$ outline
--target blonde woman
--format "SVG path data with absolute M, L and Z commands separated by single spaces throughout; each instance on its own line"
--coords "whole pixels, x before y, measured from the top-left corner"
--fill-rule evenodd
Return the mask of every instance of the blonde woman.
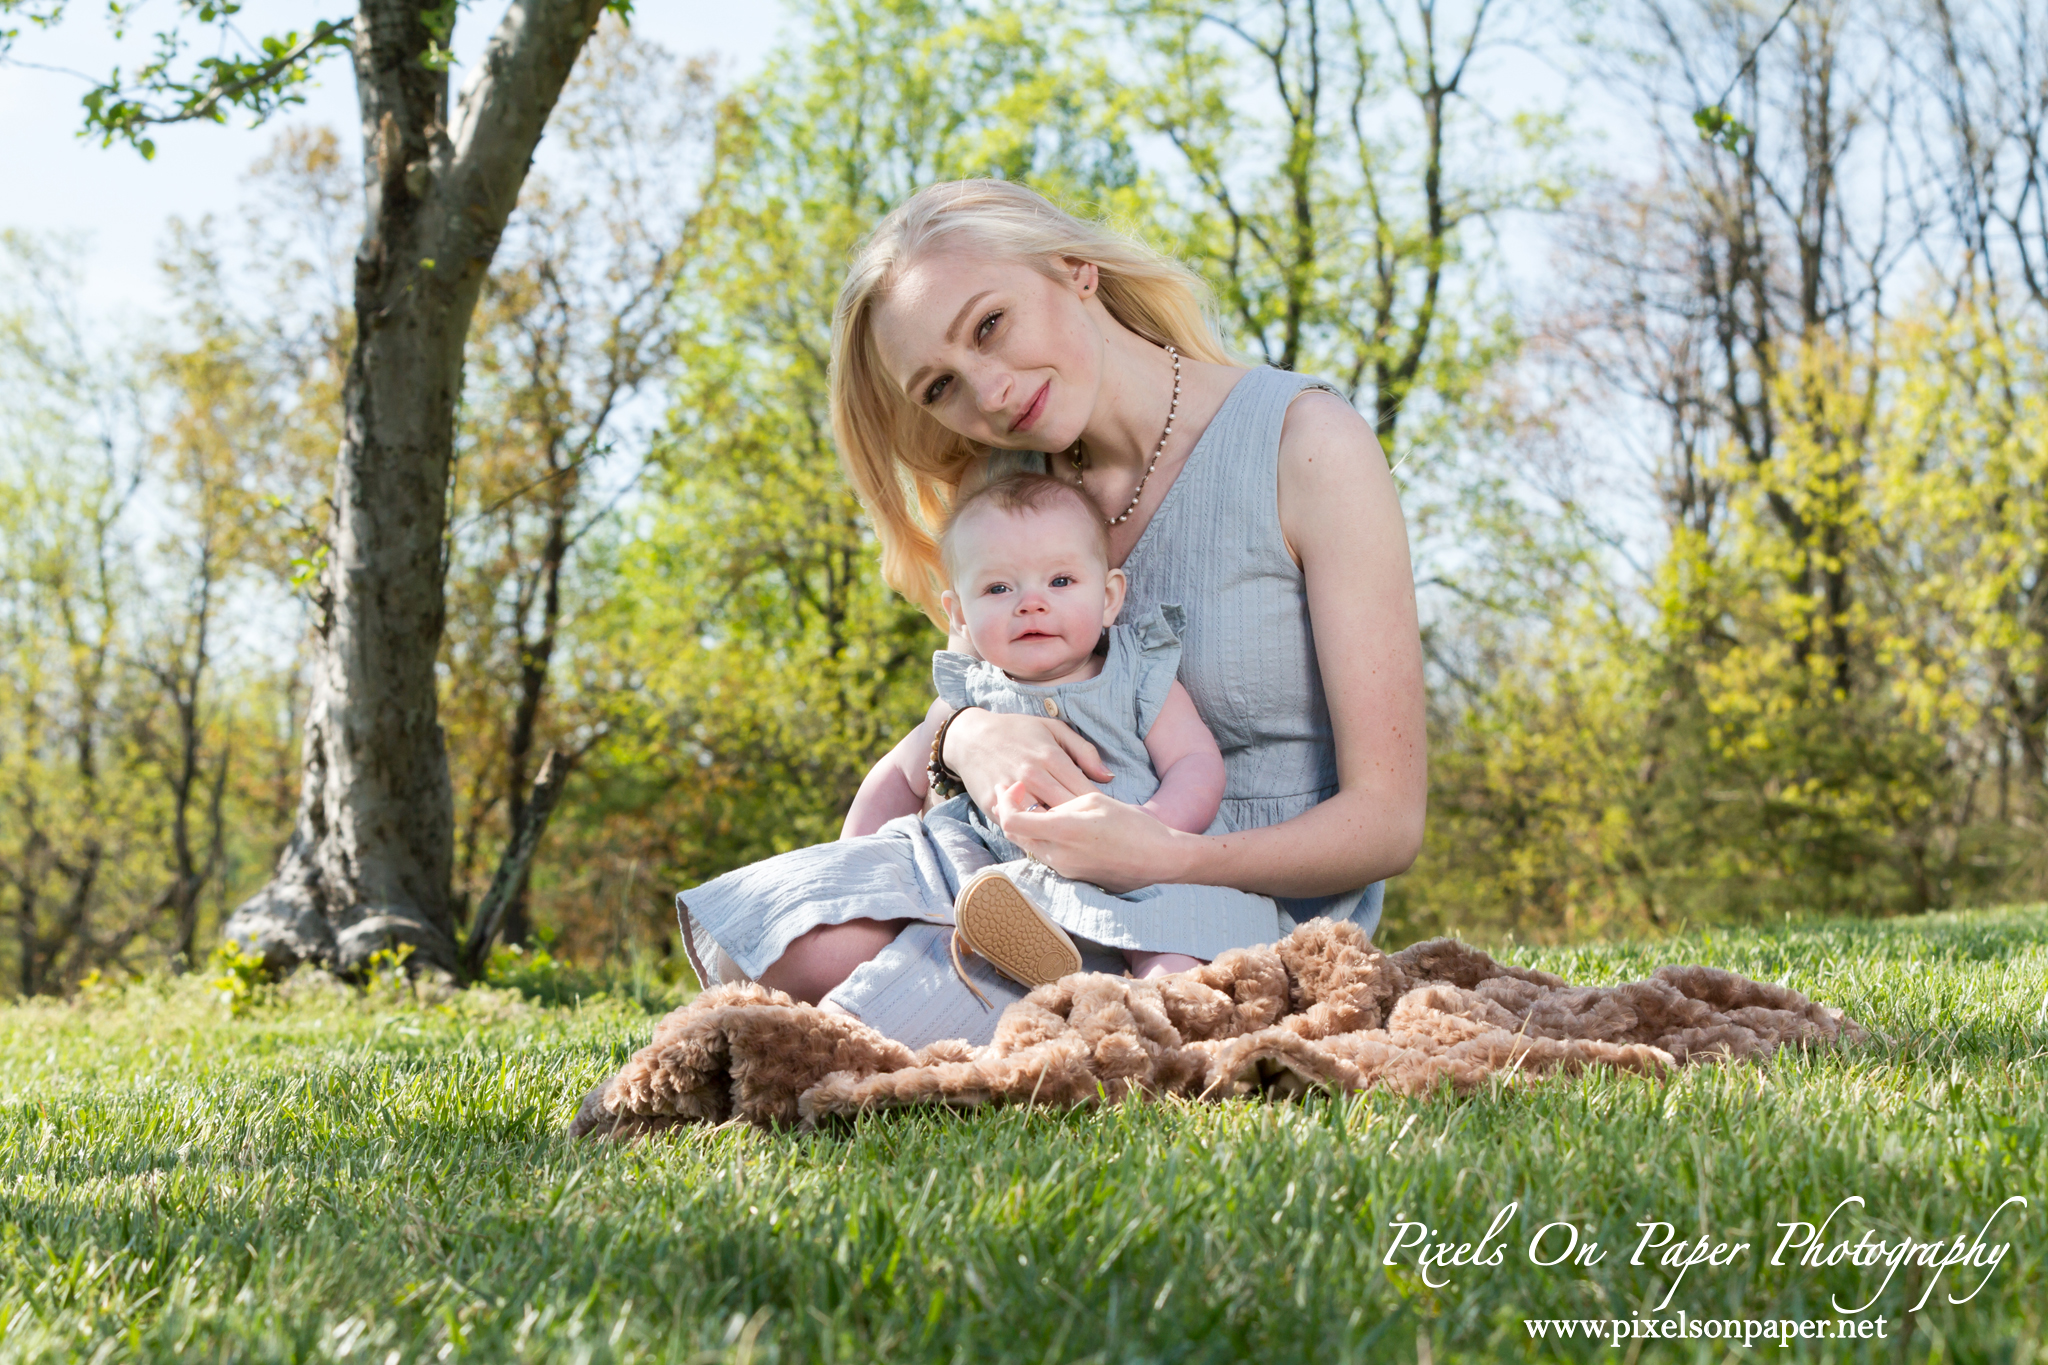
M 1187 620 L 1179 677 L 1221 746 L 1227 774 L 1221 834 L 1185 834 L 1098 790 L 1111 778 L 1091 746 L 1055 717 L 935 708 L 934 784 L 957 783 L 1015 844 L 1062 875 L 1119 892 L 1166 882 L 1223 885 L 1274 899 L 1278 926 L 1320 915 L 1377 925 L 1382 880 L 1408 868 L 1422 841 L 1426 772 L 1421 654 L 1405 529 L 1390 473 L 1369 425 L 1326 384 L 1286 372 L 1239 365 L 1215 337 L 1197 278 L 1173 261 L 1006 181 L 962 181 L 924 189 L 881 222 L 850 269 L 834 322 L 832 418 L 845 464 L 874 521 L 886 580 L 939 622 L 943 576 L 934 533 L 962 484 L 1026 467 L 1074 480 L 1100 511 L 1128 585 L 1125 621 L 1176 603 Z M 868 835 L 777 857 L 679 896 L 685 943 L 707 983 L 743 976 L 852 1014 L 914 1047 L 942 1036 L 986 1040 L 995 1020 L 956 976 L 947 950 L 953 896 L 991 860 L 957 800 Z M 974 982 L 1000 1005 L 1023 988 L 980 966 Z M 1082 946 L 1088 965 L 1120 970 L 1120 958 Z

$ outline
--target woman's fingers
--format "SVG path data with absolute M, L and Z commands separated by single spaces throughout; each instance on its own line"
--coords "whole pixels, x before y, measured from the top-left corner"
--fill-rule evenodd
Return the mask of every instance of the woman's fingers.
M 1049 808 L 1096 790 L 1094 783 L 1089 780 L 1084 763 L 1070 750 L 1069 742 L 1078 743 L 1086 752 L 1085 761 L 1101 768 L 1093 746 L 1062 723 L 1054 722 L 1047 725 L 1048 732 L 1061 741 L 1044 755 L 1041 770 L 1025 772 L 1022 782 L 1038 800 Z M 1108 780 L 1107 770 L 1103 770 L 1103 782 Z
M 1041 799 L 1032 791 L 1028 782 L 1020 782 L 1013 785 L 1006 794 L 1011 803 L 1020 811 L 1042 811 L 1050 808 L 1052 804 Z
M 1101 799 L 1101 795 L 1093 786 L 1080 796 L 1057 796 L 1051 801 L 1044 800 L 1030 782 L 1020 782 L 1002 792 L 998 802 L 1005 812 L 997 823 L 1020 846 L 1043 842 L 1050 836 L 1054 842 L 1074 829 L 1073 816 L 1089 806 L 1091 797 Z
M 1096 747 L 1071 727 L 1060 724 L 1049 727 L 1063 749 L 1079 770 L 1095 783 L 1108 783 L 1113 775 L 1102 762 Z M 1074 794 L 1082 794 L 1078 788 Z
M 1020 792 L 1014 797 L 1006 791 L 1002 799 L 1004 804 L 1012 807 L 1000 817 L 998 824 L 1011 840 L 1035 855 L 1040 852 L 1048 816 L 1052 815 L 1052 809 L 1030 798 L 1028 793 Z
M 1150 814 L 1093 791 L 1058 808 L 1042 810 L 1020 809 L 1004 826 L 1005 833 L 1025 851 L 1063 875 L 1096 883 L 1116 893 L 1161 881 L 1168 850 L 1162 842 L 1173 835 Z
M 1059 721 L 1030 716 L 999 715 L 976 709 L 963 714 L 948 733 L 946 761 L 961 777 L 974 801 L 993 814 L 1007 809 L 1003 793 L 1022 781 L 1032 798 L 1050 807 L 1095 788 L 1068 747 L 1069 739 L 1080 745 L 1080 757 L 1101 769 L 1093 748 Z
M 1033 745 L 1017 754 L 1012 770 L 1016 780 L 1028 789 L 1032 797 L 1050 808 L 1097 789 L 1089 778 L 1083 761 L 1101 767 L 1095 748 L 1062 722 L 1027 718 L 1040 727 L 1038 737 L 1051 742 Z M 1071 748 L 1077 744 L 1083 752 L 1077 755 Z
M 998 794 L 995 806 L 995 817 L 999 826 L 1007 829 L 1012 818 L 1019 814 L 1040 813 L 1073 799 L 1075 794 L 1051 782 L 1029 777 L 1003 788 Z

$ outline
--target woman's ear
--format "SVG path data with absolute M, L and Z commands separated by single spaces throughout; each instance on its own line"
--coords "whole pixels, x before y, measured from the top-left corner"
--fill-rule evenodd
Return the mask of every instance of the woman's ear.
M 1106 628 L 1114 624 L 1119 616 L 1127 591 L 1127 578 L 1125 572 L 1119 568 L 1111 568 L 1107 574 L 1105 612 L 1102 624 Z
M 1093 297 L 1099 286 L 1099 270 L 1095 263 L 1077 259 L 1069 258 L 1065 263 L 1070 273 L 1070 277 L 1079 296 L 1083 299 Z

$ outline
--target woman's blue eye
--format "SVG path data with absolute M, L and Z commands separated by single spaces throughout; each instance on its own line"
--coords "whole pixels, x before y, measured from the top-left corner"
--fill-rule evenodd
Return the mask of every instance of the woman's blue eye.
M 942 395 L 948 380 L 945 376 L 936 380 L 928 387 L 923 396 L 923 402 L 928 405 L 937 401 Z
M 977 327 L 976 334 L 977 341 L 985 340 L 993 329 L 994 325 L 1002 316 L 1002 312 L 998 309 L 986 316 Z

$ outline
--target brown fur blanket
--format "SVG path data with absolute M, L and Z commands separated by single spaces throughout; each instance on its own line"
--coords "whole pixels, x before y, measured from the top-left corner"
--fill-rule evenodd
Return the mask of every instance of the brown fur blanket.
M 907 1106 L 1019 1103 L 1067 1106 L 1119 1101 L 1130 1093 L 1208 1098 L 1376 1087 L 1417 1094 L 1447 1083 L 1462 1093 L 1501 1073 L 1526 1076 L 1602 1065 L 1649 1074 L 1692 1062 L 1760 1058 L 1787 1044 L 1848 1042 L 1865 1036 L 1854 1022 L 1790 989 L 1707 967 L 1661 967 L 1649 980 L 1612 987 L 1573 987 L 1553 974 L 1507 966 L 1453 939 L 1437 939 L 1384 955 L 1353 925 L 1318 920 L 1269 947 L 1233 950 L 1198 970 L 1145 981 L 1080 973 L 1035 990 L 1007 1009 L 987 1047 L 942 1041 L 915 1052 L 844 1015 L 827 1013 L 753 983 L 708 990 L 658 1023 L 653 1041 L 587 1097 L 570 1132 L 623 1138 L 682 1124 L 744 1120 L 768 1127 Z

